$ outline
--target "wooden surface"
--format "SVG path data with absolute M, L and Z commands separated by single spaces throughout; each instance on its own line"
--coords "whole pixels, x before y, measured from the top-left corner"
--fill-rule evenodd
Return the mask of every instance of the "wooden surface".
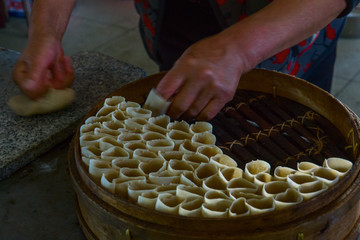
M 93 235 L 103 239 L 112 239 L 116 236 L 120 239 L 127 239 L 126 230 L 130 230 L 132 239 L 271 239 L 296 239 L 302 236 L 306 239 L 336 239 L 352 238 L 357 235 L 358 230 L 355 226 L 360 215 L 360 196 L 359 155 L 355 147 L 347 152 L 349 157 L 354 163 L 353 169 L 336 186 L 308 201 L 287 209 L 262 215 L 231 219 L 216 219 L 190 218 L 169 215 L 149 210 L 115 197 L 97 185 L 89 176 L 80 159 L 79 142 L 79 130 L 69 154 L 69 164 L 79 204 L 79 213 L 83 218 L 87 229 L 91 229 Z M 240 81 L 239 89 L 249 91 L 258 91 L 278 97 L 283 97 L 309 107 L 329 120 L 331 124 L 337 127 L 346 144 L 354 145 L 359 143 L 359 122 L 355 115 L 337 100 L 325 92 L 301 80 L 282 74 L 265 70 L 254 70 L 244 76 Z M 143 103 L 149 91 L 161 78 L 163 74 L 157 74 L 127 85 L 111 95 L 122 95 L 128 100 Z M 85 118 L 95 114 L 104 102 L 100 102 Z M 353 132 L 353 136 L 348 138 L 349 132 Z

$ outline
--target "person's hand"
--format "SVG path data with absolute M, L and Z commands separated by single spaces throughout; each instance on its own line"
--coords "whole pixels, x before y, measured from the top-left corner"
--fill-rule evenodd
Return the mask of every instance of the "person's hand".
M 53 38 L 50 37 L 46 38 L 38 38 L 35 40 L 30 40 L 20 56 L 13 71 L 13 80 L 18 85 L 22 92 L 31 98 L 35 99 L 45 94 L 50 87 L 58 89 L 62 89 L 68 87 L 70 87 L 74 80 L 74 71 L 72 66 L 70 57 L 65 56 L 60 42 Z
M 242 60 L 239 56 L 232 51 L 230 46 L 223 41 L 217 36 L 213 36 L 194 44 L 187 49 L 174 65 L 172 69 L 167 73 L 157 86 L 157 92 L 167 100 L 172 97 L 172 103 L 167 113 L 174 119 L 180 118 L 189 119 L 195 117 L 199 120 L 208 120 L 214 117 L 228 101 L 232 99 L 235 93 L 241 75 L 244 71 Z

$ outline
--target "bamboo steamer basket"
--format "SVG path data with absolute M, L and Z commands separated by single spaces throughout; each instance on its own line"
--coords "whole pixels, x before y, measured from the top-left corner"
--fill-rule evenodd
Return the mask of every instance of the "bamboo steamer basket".
M 72 142 L 69 152 L 69 169 L 76 195 L 76 208 L 79 221 L 87 238 L 92 240 L 101 239 L 246 239 L 254 240 L 259 239 L 292 239 L 296 240 L 307 239 L 356 239 L 360 233 L 359 223 L 360 211 L 360 179 L 359 172 L 360 168 L 359 149 L 360 135 L 359 120 L 356 115 L 343 104 L 335 98 L 321 89 L 295 77 L 272 71 L 260 69 L 255 69 L 242 76 L 238 86 L 240 93 L 252 95 L 256 91 L 257 96 L 264 94 L 273 99 L 276 104 L 287 106 L 290 111 L 297 108 L 308 108 L 321 115 L 321 119 L 325 120 L 329 136 L 327 141 L 338 146 L 330 145 L 322 153 L 323 157 L 328 157 L 339 152 L 331 152 L 338 147 L 342 149 L 340 154 L 353 162 L 353 166 L 351 170 L 339 183 L 317 196 L 303 203 L 281 210 L 259 215 L 236 218 L 192 218 L 167 214 L 158 211 L 150 210 L 116 197 L 102 188 L 92 180 L 82 162 L 79 143 L 79 127 Z M 165 73 L 159 73 L 136 81 L 125 86 L 110 95 L 120 95 L 125 97 L 127 101 L 134 101 L 140 103 L 144 103 L 148 93 L 159 81 Z M 261 148 L 254 147 L 250 144 L 243 144 L 242 149 L 253 157 L 258 157 L 257 152 L 261 155 Z M 289 154 L 286 163 L 290 164 L 302 160 L 310 160 L 303 154 L 299 154 L 295 157 Z M 103 100 L 89 112 L 82 122 L 89 117 L 94 115 L 103 106 Z M 221 140 L 222 136 L 217 129 L 215 120 L 214 134 Z M 245 108 L 241 114 L 249 116 L 249 109 Z M 260 111 L 265 111 L 261 102 L 257 102 Z M 277 113 L 281 114 L 277 106 L 273 106 Z M 221 112 L 222 116 L 217 123 L 221 122 L 225 115 Z M 249 100 L 260 99 L 259 97 L 253 97 Z M 246 162 L 254 159 L 241 159 Z M 272 167 L 279 163 L 272 163 Z

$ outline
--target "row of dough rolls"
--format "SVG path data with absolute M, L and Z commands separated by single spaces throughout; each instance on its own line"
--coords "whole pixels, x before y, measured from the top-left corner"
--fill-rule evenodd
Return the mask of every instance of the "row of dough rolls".
M 212 125 L 207 122 L 196 122 L 190 125 L 184 121 L 177 121 L 171 122 L 169 117 L 165 115 L 153 117 L 151 111 L 141 107 L 138 103 L 127 101 L 119 95 L 105 100 L 104 105 L 95 116 L 88 118 L 80 129 L 80 141 L 82 160 L 92 178 L 101 186 L 110 192 L 119 197 L 148 208 L 167 213 L 196 217 L 230 217 L 260 214 L 298 204 L 319 194 L 338 182 L 352 167 L 352 162 L 339 158 L 330 158 L 325 160 L 322 167 L 309 162 L 299 163 L 297 169 L 291 169 L 287 167 L 276 167 L 271 175 L 271 166 L 265 160 L 255 160 L 246 164 L 245 169 L 238 168 L 235 160 L 224 154 L 221 149 L 216 146 L 216 138 L 212 131 Z

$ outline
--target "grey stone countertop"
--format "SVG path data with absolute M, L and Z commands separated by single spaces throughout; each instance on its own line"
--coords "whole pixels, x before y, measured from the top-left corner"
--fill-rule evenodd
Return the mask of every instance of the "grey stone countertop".
M 105 97 L 125 84 L 145 76 L 145 72 L 139 68 L 95 52 L 83 52 L 72 56 L 76 80 L 72 87 L 76 92 L 76 101 L 67 108 L 59 112 L 31 117 L 21 117 L 14 114 L 8 107 L 6 103 L 11 96 L 21 93 L 11 79 L 11 71 L 20 53 L 0 47 L 0 224 L 0 240 L 37 240 L 48 239 L 55 240 L 59 239 L 78 240 L 86 239 L 81 230 L 76 214 L 74 196 L 75 196 L 67 166 L 67 154 L 70 141 L 80 121 L 92 107 Z
M 75 71 L 75 81 L 72 87 L 76 93 L 76 99 L 69 107 L 63 110 L 49 114 L 26 117 L 18 116 L 9 109 L 7 102 L 11 96 L 17 95 L 21 92 L 11 79 L 11 73 L 19 54 L 18 52 L 0 48 L 0 158 L 0 180 L 9 176 L 14 172 L 24 166 L 73 134 L 79 122 L 89 110 L 105 97 L 122 86 L 133 81 L 145 76 L 145 72 L 139 68 L 104 55 L 94 52 L 83 52 L 72 56 L 73 64 Z

